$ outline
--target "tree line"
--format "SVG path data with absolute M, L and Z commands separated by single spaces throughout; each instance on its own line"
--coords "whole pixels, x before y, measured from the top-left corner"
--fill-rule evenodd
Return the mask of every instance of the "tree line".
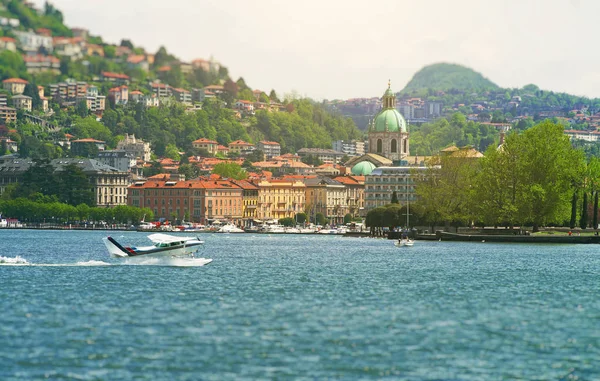
M 561 125 L 545 121 L 521 133 L 516 131 L 507 135 L 504 143 L 500 146 L 490 146 L 481 160 L 470 157 L 463 151 L 434 157 L 428 164 L 428 170 L 420 175 L 415 174 L 417 201 L 410 206 L 411 220 L 422 225 L 487 226 L 532 226 L 534 231 L 543 226 L 597 227 L 597 195 L 600 188 L 600 162 L 596 157 L 586 161 L 583 151 L 573 148 Z M 371 211 L 371 218 L 367 217 L 367 222 L 371 226 L 389 226 L 375 220 L 375 212 Z M 394 208 L 383 208 L 391 215 Z M 394 219 L 387 219 L 387 224 Z

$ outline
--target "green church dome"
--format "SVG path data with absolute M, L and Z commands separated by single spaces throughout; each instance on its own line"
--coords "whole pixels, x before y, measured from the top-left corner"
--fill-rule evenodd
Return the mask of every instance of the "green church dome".
M 353 175 L 360 176 L 365 176 L 371 174 L 371 173 L 376 167 L 374 164 L 368 161 L 361 161 L 352 167 L 351 171 Z
M 382 110 L 375 119 L 373 126 L 373 132 L 407 132 L 407 124 L 403 116 L 395 109 L 388 109 L 390 108 Z

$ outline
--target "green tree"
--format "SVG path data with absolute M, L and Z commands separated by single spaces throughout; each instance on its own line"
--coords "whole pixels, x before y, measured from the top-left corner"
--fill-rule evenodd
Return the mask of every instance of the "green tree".
M 391 203 L 394 204 L 399 204 L 399 202 L 396 191 L 394 190 L 392 194 Z
M 580 219 L 580 227 L 581 229 L 585 229 L 587 228 L 588 220 L 588 193 L 584 192 L 583 196 L 583 200 L 582 211 Z
M 295 222 L 294 218 L 288 217 L 284 218 L 281 218 L 278 220 L 279 224 L 284 225 L 282 226 L 288 227 L 295 226 Z
M 236 163 L 232 163 L 222 162 L 215 165 L 211 173 L 219 175 L 224 178 L 229 178 L 237 180 L 247 179 L 247 173 L 240 165 Z
M 319 225 L 326 225 L 328 221 L 325 216 L 321 213 L 319 212 L 320 213 L 316 213 L 315 219 L 316 217 L 316 223 Z
M 298 224 L 302 224 L 306 222 L 307 221 L 307 217 L 306 213 L 297 213 L 295 217 L 296 220 Z

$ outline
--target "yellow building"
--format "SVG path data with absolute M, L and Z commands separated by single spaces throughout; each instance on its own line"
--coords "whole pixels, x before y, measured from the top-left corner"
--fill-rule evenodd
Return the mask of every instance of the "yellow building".
M 348 201 L 346 195 L 346 186 L 340 182 L 327 177 L 317 177 L 315 178 L 309 178 L 305 179 L 306 191 L 306 204 L 308 213 L 312 218 L 319 212 L 329 220 L 329 224 L 334 225 L 342 224 L 345 215 L 349 213 Z
M 253 225 L 253 221 L 258 219 L 257 211 L 258 207 L 259 191 L 259 187 L 251 182 L 244 180 L 231 180 L 234 184 L 241 188 L 243 192 L 242 196 L 243 200 L 242 222 L 243 226 L 249 227 Z
M 292 179 L 288 180 L 262 180 L 257 184 L 259 189 L 258 194 L 258 201 L 257 216 L 259 220 L 279 219 L 288 217 L 294 218 L 297 213 L 304 212 L 305 204 L 305 184 L 301 181 Z

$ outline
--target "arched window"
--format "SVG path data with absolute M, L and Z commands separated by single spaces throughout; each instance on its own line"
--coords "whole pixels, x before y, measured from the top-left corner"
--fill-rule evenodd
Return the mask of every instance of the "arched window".
M 380 153 L 382 152 L 382 141 L 383 140 L 379 139 L 377 141 L 377 152 Z
M 403 150 L 404 153 L 408 153 L 408 139 L 404 139 L 403 141 L 404 145 Z
M 392 153 L 396 153 L 397 151 L 397 141 L 396 139 L 392 139 L 391 144 L 391 151 Z

